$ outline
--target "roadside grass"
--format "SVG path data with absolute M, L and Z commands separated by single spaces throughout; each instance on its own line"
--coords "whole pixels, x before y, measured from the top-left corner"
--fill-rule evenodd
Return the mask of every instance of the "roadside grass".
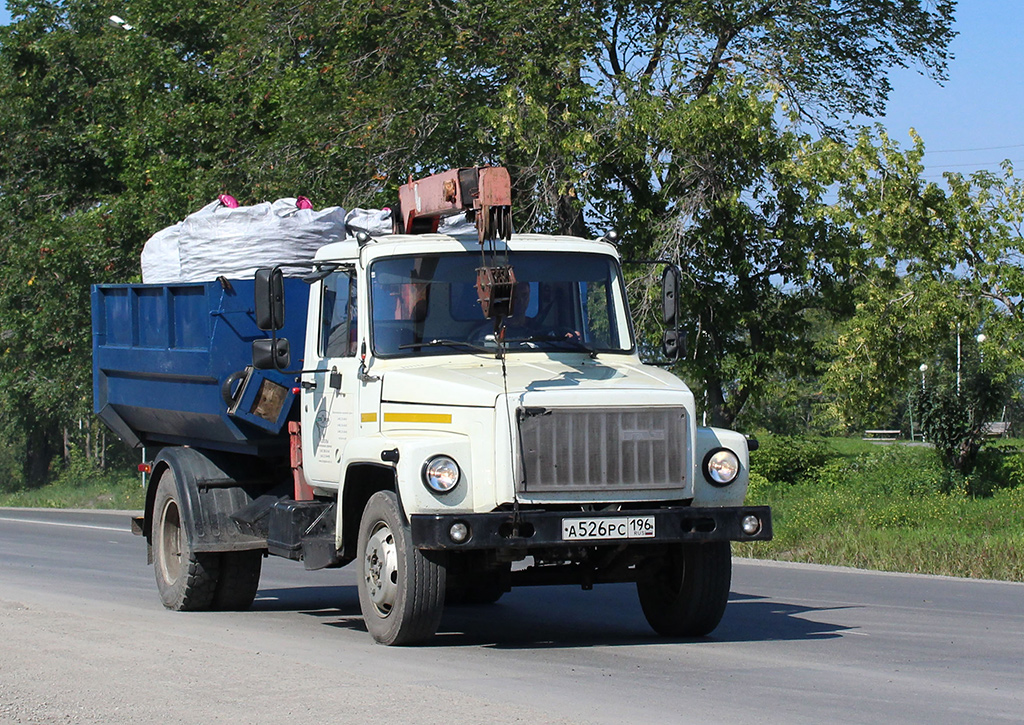
M 141 510 L 145 503 L 145 490 L 141 487 L 139 475 L 80 469 L 75 471 L 69 470 L 64 472 L 52 483 L 36 488 L 23 488 L 14 491 L 0 492 L 0 506 L 4 507 Z
M 882 445 L 846 440 L 815 440 L 766 437 L 762 449 L 752 454 L 748 503 L 772 506 L 775 537 L 772 542 L 734 545 L 734 554 L 748 557 L 849 566 L 881 570 L 1024 581 L 1024 458 L 1017 441 L 1005 442 L 986 452 L 975 474 L 965 479 L 944 472 L 930 447 L 903 445 Z

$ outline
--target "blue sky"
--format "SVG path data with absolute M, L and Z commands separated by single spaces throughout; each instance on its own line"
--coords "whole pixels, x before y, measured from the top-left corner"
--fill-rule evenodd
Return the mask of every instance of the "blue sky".
M 939 177 L 944 169 L 965 174 L 984 168 L 996 170 L 1003 159 L 1015 160 L 1019 169 L 1024 167 L 1024 48 L 1019 39 L 1024 26 L 1024 3 L 1017 0 L 961 0 L 957 10 L 955 27 L 960 33 L 950 46 L 956 58 L 949 63 L 948 80 L 941 86 L 913 71 L 901 71 L 894 74 L 889 106 L 886 116 L 877 120 L 885 125 L 891 136 L 909 145 L 908 129 L 912 127 L 922 136 L 926 147 L 926 176 Z
M 1017 0 L 961 0 L 957 9 L 955 26 L 959 34 L 950 47 L 956 58 L 949 64 L 949 80 L 941 85 L 911 69 L 894 72 L 893 88 L 886 116 L 876 119 L 860 119 L 867 123 L 877 120 L 886 126 L 891 136 L 909 146 L 909 128 L 914 127 L 923 138 L 926 146 L 926 176 L 937 179 L 945 169 L 967 174 L 980 169 L 996 170 L 1003 159 L 1015 160 L 1024 169 L 1024 55 L 1024 45 L 1017 40 L 1024 28 L 1024 3 Z M 6 9 L 0 9 L 0 25 L 9 22 L 10 16 Z

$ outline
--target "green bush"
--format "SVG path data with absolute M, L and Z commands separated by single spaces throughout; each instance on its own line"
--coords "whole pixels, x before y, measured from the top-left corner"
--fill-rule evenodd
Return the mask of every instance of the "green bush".
M 1014 443 L 999 443 L 984 448 L 979 453 L 976 466 L 972 474 L 966 478 L 965 488 L 971 495 L 984 497 L 991 496 L 1000 490 L 1016 488 L 1024 484 L 1024 454 Z
M 61 468 L 53 480 L 54 484 L 60 486 L 74 486 L 83 484 L 108 477 L 106 473 L 97 465 L 95 461 L 84 454 L 78 446 L 72 445 L 67 463 Z
M 78 447 L 72 445 L 67 463 L 57 463 L 61 466 L 51 482 L 35 487 L 9 486 L 0 489 L 0 506 L 58 508 L 105 508 L 138 509 L 144 504 L 144 489 L 140 486 L 140 477 L 125 465 L 115 465 L 106 470 L 102 469 Z
M 885 496 L 919 496 L 937 493 L 949 490 L 950 486 L 949 474 L 942 466 L 932 451 L 928 448 L 904 446 L 880 446 L 875 450 L 864 456 L 859 463 L 858 473 L 859 484 L 878 495 Z
M 89 508 L 138 510 L 144 506 L 145 492 L 138 475 L 123 469 L 104 471 L 81 463 L 64 470 L 56 480 L 43 486 L 6 493 L 0 492 L 0 506 L 56 508 Z
M 14 492 L 20 490 L 23 486 L 21 465 L 15 454 L 14 449 L 9 445 L 0 444 L 0 493 L 5 493 Z
M 763 475 L 757 471 L 752 470 L 749 475 L 749 482 L 746 499 L 749 504 L 754 505 L 763 505 L 768 504 L 781 493 L 782 489 L 788 488 L 789 484 L 768 479 Z
M 760 448 L 751 454 L 751 471 L 775 483 L 796 484 L 819 469 L 831 458 L 837 455 L 831 451 L 825 439 L 794 436 L 765 435 L 759 438 Z
M 856 441 L 825 441 L 828 447 L 823 465 L 792 476 L 813 453 L 788 439 L 767 441 L 764 466 L 753 462 L 748 502 L 772 506 L 774 540 L 733 546 L 740 556 L 841 565 L 884 570 L 981 577 L 1024 582 L 1024 457 L 1015 444 L 1002 444 L 982 453 L 976 471 L 968 477 L 946 469 L 932 448 L 906 445 L 858 445 Z M 976 493 L 987 486 L 992 495 L 982 498 Z

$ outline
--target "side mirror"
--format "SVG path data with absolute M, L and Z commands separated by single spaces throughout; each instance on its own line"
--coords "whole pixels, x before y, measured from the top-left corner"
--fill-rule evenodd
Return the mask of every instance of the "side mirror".
M 679 296 L 681 277 L 681 271 L 677 265 L 667 265 L 663 273 L 662 280 L 662 293 L 663 323 L 668 327 L 663 334 L 662 347 L 663 353 L 670 362 L 675 362 L 685 355 L 686 343 L 686 333 L 681 329 L 680 316 Z
M 256 273 L 254 288 L 256 321 L 258 329 L 266 331 L 273 331 L 280 330 L 284 324 L 285 315 L 283 275 L 279 267 L 258 269 Z
M 285 370 L 290 366 L 290 344 L 286 338 L 277 338 L 275 339 L 263 339 L 255 340 L 252 345 L 252 360 L 254 369 Z
M 663 335 L 662 346 L 663 355 L 671 362 L 676 362 L 686 354 L 686 347 L 687 337 L 685 332 L 677 330 L 666 330 Z
M 663 272 L 662 281 L 662 294 L 663 324 L 667 326 L 677 326 L 679 315 L 679 296 L 681 272 L 676 265 L 667 265 Z

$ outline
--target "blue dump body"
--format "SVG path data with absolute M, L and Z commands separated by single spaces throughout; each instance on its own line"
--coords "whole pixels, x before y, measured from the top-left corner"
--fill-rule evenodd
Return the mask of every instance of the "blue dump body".
M 292 390 L 296 376 L 270 371 L 245 370 L 252 364 L 252 341 L 270 336 L 256 327 L 252 279 L 166 285 L 93 285 L 92 292 L 94 410 L 109 427 L 130 445 L 181 445 L 258 455 L 287 453 L 288 439 L 286 423 L 296 398 Z M 290 341 L 294 368 L 299 366 L 304 340 L 309 287 L 300 279 L 285 279 L 286 327 L 276 334 Z

